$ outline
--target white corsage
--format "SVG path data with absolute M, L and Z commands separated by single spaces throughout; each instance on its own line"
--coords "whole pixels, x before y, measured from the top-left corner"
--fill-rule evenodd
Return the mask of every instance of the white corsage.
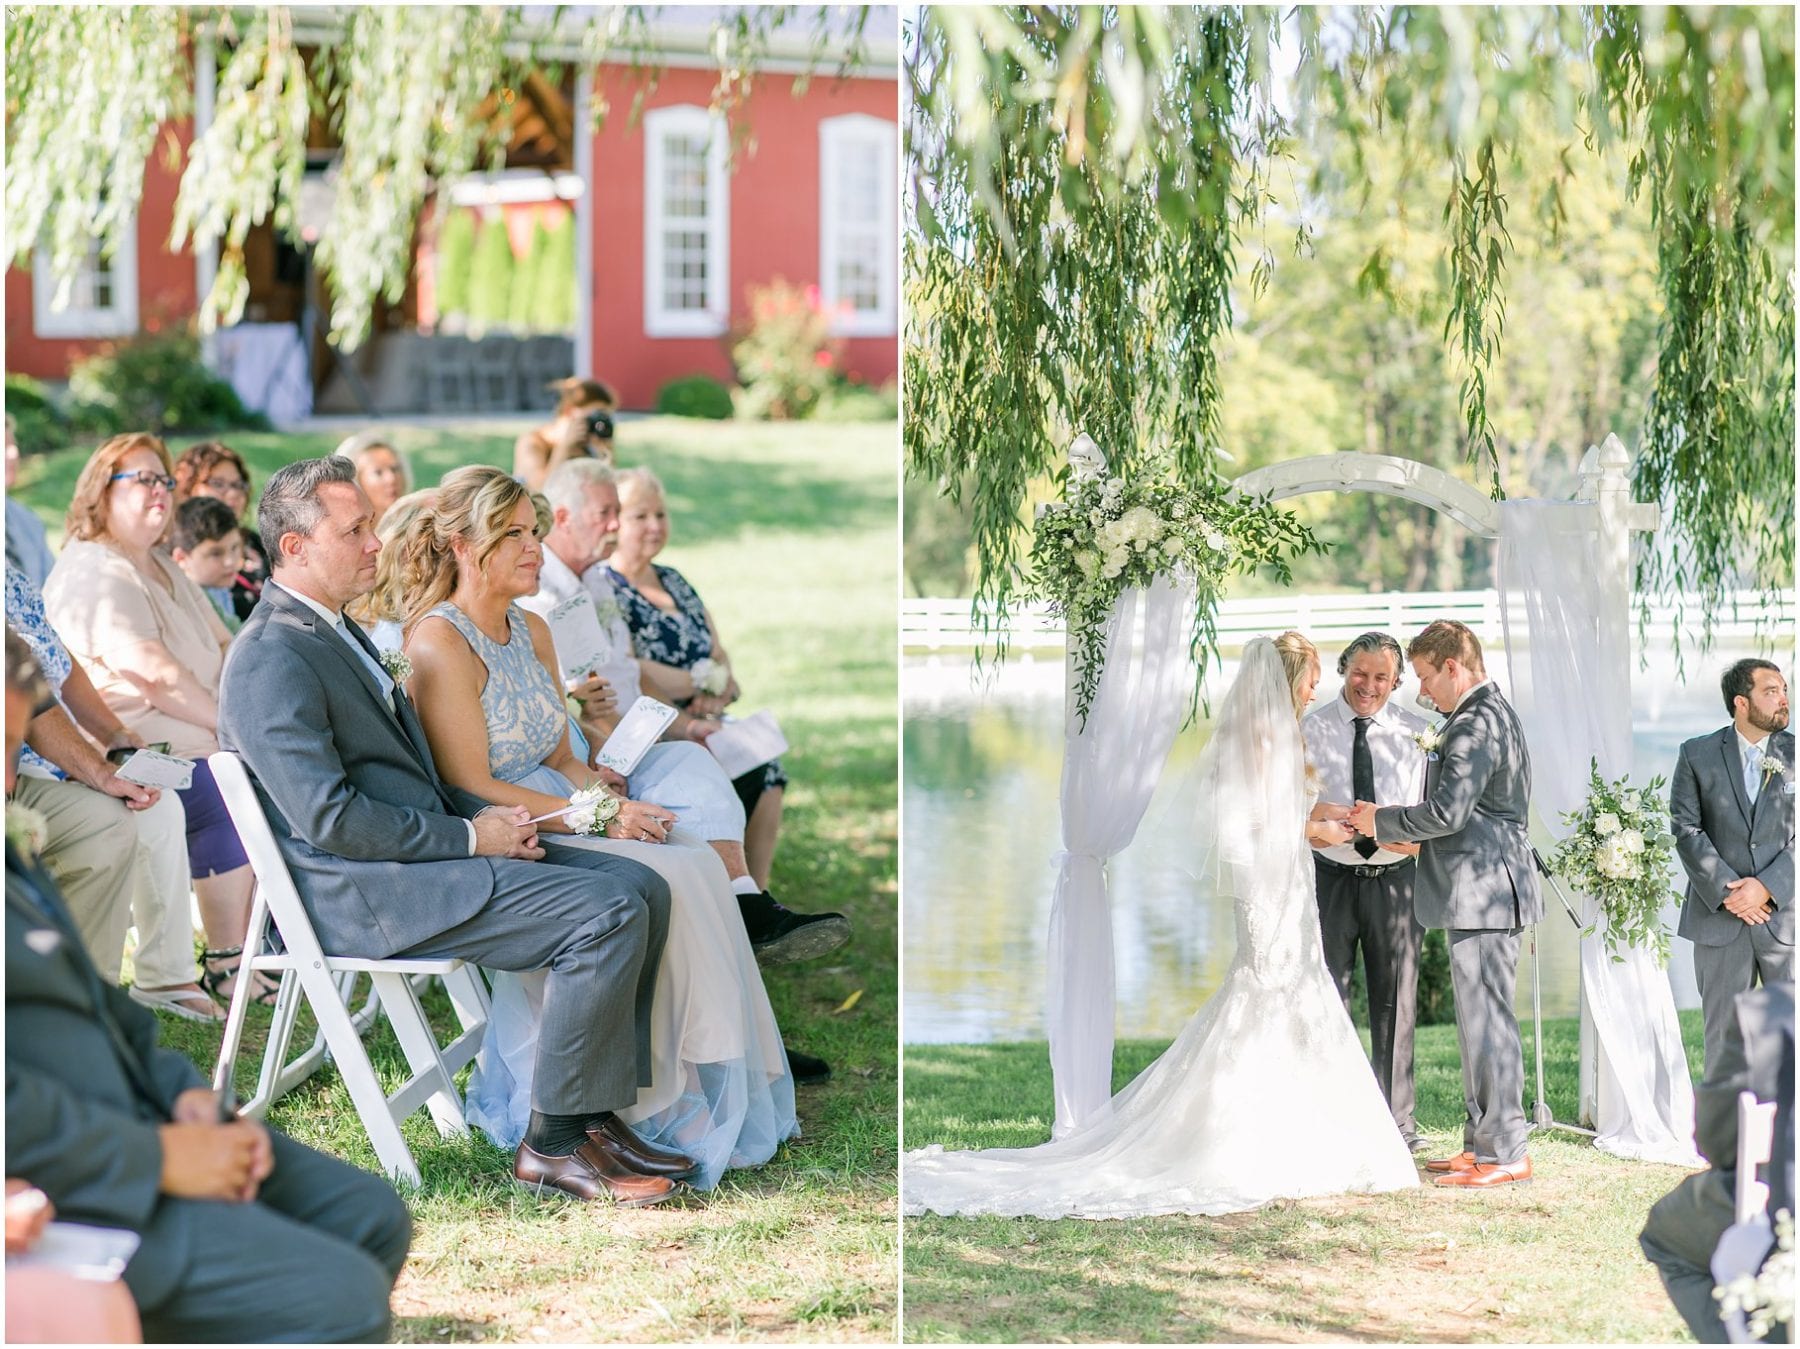
M 1766 789 L 1773 779 L 1785 777 L 1786 769 L 1784 764 L 1772 755 L 1765 753 L 1761 762 L 1762 788 Z
M 7 840 L 19 854 L 34 858 L 41 853 L 47 841 L 49 822 L 41 812 L 9 799 L 5 807 L 5 832 Z
M 414 665 L 402 649 L 381 649 L 378 653 L 378 660 L 382 668 L 396 684 L 406 683 L 414 675 Z
M 698 661 L 691 667 L 689 672 L 696 692 L 716 697 L 721 696 L 728 690 L 732 678 L 729 664 L 707 657 Z
M 601 785 L 596 785 L 573 792 L 570 799 L 570 806 L 582 806 L 587 808 L 568 813 L 564 818 L 573 833 L 588 835 L 603 834 L 607 826 L 619 816 L 623 803 L 621 799 Z
M 1443 742 L 1442 722 L 1427 726 L 1412 737 L 1421 750 L 1430 759 L 1436 759 Z

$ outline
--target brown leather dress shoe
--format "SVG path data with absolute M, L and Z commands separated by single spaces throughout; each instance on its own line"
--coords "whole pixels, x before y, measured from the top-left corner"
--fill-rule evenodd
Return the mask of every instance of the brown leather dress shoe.
M 1511 1184 L 1529 1184 L 1533 1173 L 1529 1158 L 1523 1157 L 1516 1162 L 1505 1164 L 1488 1164 L 1476 1162 L 1469 1167 L 1438 1176 L 1433 1182 L 1437 1187 L 1488 1188 Z
M 591 1140 L 582 1144 L 571 1156 L 546 1156 L 521 1143 L 515 1156 L 513 1174 L 518 1181 L 541 1190 L 550 1187 L 588 1202 L 607 1197 L 623 1207 L 643 1207 L 669 1200 L 681 1186 L 669 1178 L 638 1173 L 621 1164 L 615 1156 L 596 1147 Z
M 1476 1164 L 1473 1152 L 1465 1151 L 1448 1158 L 1430 1159 L 1424 1162 L 1424 1169 L 1429 1172 L 1440 1174 L 1468 1169 Z
M 615 1157 L 631 1170 L 644 1175 L 683 1179 L 699 1169 L 699 1163 L 685 1154 L 650 1143 L 638 1136 L 615 1115 L 609 1115 L 604 1124 L 587 1128 L 588 1137 L 595 1147 Z

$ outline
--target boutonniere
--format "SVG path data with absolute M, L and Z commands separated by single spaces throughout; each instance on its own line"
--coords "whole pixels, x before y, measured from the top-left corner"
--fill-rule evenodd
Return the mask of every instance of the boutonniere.
M 1786 778 L 1786 766 L 1771 754 L 1765 754 L 1761 762 L 1762 787 L 1766 789 L 1774 778 Z
M 410 680 L 414 673 L 414 665 L 402 649 L 381 649 L 378 654 L 379 663 L 383 669 L 396 684 L 402 684 Z
M 600 626 L 603 630 L 623 618 L 623 608 L 614 596 L 604 596 L 594 600 L 594 610 Z
M 47 841 L 49 822 L 40 811 L 8 799 L 5 808 L 5 832 L 7 840 L 20 855 L 35 859 L 42 851 Z
M 1438 751 L 1443 743 L 1442 722 L 1428 726 L 1413 735 L 1413 739 L 1430 762 L 1439 759 Z

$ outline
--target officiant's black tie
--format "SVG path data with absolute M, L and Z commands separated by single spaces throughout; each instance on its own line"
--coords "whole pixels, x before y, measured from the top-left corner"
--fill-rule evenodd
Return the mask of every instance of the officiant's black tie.
M 1353 792 L 1357 801 L 1374 802 L 1376 798 L 1372 757 L 1367 739 L 1368 717 L 1355 717 L 1354 722 L 1354 739 L 1352 751 L 1352 780 Z M 1365 859 L 1370 858 L 1378 849 L 1377 843 L 1370 836 L 1358 835 L 1351 844 L 1358 854 Z

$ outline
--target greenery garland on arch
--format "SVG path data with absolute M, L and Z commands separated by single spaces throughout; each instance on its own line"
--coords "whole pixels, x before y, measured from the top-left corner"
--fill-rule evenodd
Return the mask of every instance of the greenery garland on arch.
M 1793 15 L 1776 9 L 1430 7 L 1296 9 L 1291 127 L 1269 74 L 1283 22 L 1273 9 L 974 7 L 926 10 L 908 34 L 906 444 L 909 472 L 970 508 L 979 600 L 990 600 L 1002 649 L 1007 605 L 1025 592 L 1024 540 L 1033 496 L 1060 487 L 1055 457 L 1080 428 L 1102 442 L 1129 481 L 1135 446 L 1170 445 L 1184 483 L 1216 479 L 1217 365 L 1195 348 L 1214 345 L 1232 323 L 1233 241 L 1292 227 L 1295 254 L 1310 252 L 1310 221 L 1265 219 L 1263 182 L 1297 137 L 1351 148 L 1390 137 L 1448 170 L 1442 262 L 1449 279 L 1443 338 L 1461 368 L 1466 454 L 1500 495 L 1487 390 L 1505 334 L 1505 283 L 1522 201 L 1536 202 L 1535 226 L 1554 238 L 1577 156 L 1617 139 L 1634 148 L 1633 188 L 1650 193 L 1664 302 L 1656 380 L 1635 474 L 1638 495 L 1664 504 L 1677 548 L 1642 552 L 1638 565 L 1640 603 L 1685 586 L 1703 598 L 1702 646 L 1725 593 L 1746 579 L 1769 593 L 1793 584 Z M 1516 181 L 1523 128 L 1546 119 L 1567 139 L 1559 173 L 1543 183 Z M 1318 154 L 1313 194 L 1357 185 L 1324 182 L 1333 154 Z M 1388 283 L 1379 255 L 1357 277 L 1376 292 Z M 1254 288 L 1276 261 L 1266 240 L 1248 281 Z

